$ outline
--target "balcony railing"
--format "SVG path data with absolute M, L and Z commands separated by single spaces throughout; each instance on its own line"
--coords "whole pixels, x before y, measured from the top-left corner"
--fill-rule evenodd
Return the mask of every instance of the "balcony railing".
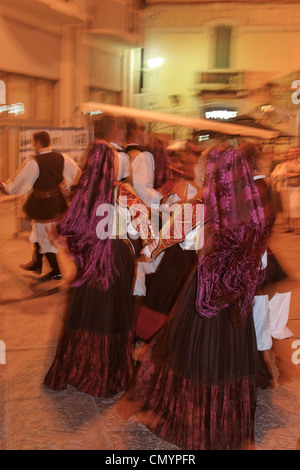
M 272 79 L 273 73 L 269 72 L 253 71 L 224 70 L 217 70 L 213 69 L 209 70 L 196 71 L 194 75 L 194 88 L 197 93 L 227 93 L 234 94 L 238 97 L 241 97 L 250 92 L 261 89 Z
M 245 83 L 245 72 L 232 71 L 224 70 L 212 70 L 208 71 L 195 72 L 195 87 L 200 90 L 234 90 L 236 91 L 244 89 Z

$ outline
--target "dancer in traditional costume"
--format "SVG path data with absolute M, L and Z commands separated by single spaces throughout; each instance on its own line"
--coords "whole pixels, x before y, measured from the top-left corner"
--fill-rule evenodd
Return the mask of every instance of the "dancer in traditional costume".
M 204 191 L 205 216 L 204 247 L 199 257 L 198 267 L 192 272 L 166 323 L 153 338 L 145 352 L 132 384 L 118 405 L 119 412 L 124 418 L 134 414 L 158 436 L 185 450 L 207 450 L 247 448 L 254 440 L 254 420 L 256 401 L 256 382 L 257 346 L 252 314 L 253 301 L 257 285 L 261 282 L 261 258 L 266 248 L 264 212 L 250 171 L 242 153 L 235 149 L 220 152 L 216 149 L 210 153 L 206 169 L 206 181 Z
M 274 382 L 272 370 L 265 357 L 265 351 L 271 350 L 273 345 L 273 338 L 279 339 L 283 339 L 292 335 L 290 331 L 285 327 L 288 320 L 291 292 L 277 294 L 270 300 L 268 293 L 268 286 L 286 278 L 287 277 L 269 246 L 263 257 L 263 264 L 265 275 L 263 283 L 258 287 L 255 298 L 253 313 L 254 320 L 257 339 L 258 357 L 257 385 L 263 389 L 269 388 L 274 386 Z M 259 171 L 258 162 L 259 155 L 256 146 L 249 142 L 245 142 L 240 146 L 240 150 L 244 153 L 258 190 L 264 211 L 268 232 L 268 240 L 270 238 L 275 220 L 275 214 L 273 206 L 271 186 L 266 176 Z
M 32 229 L 29 240 L 34 244 L 32 260 L 21 268 L 41 275 L 44 258 L 46 258 L 52 270 L 38 280 L 42 281 L 59 280 L 63 277 L 57 260 L 58 248 L 51 234 L 57 222 L 61 219 L 67 208 L 67 203 L 63 191 L 63 187 L 68 188 L 76 184 L 81 174 L 80 170 L 76 163 L 68 157 L 52 150 L 50 146 L 50 135 L 44 131 L 38 131 L 32 135 L 32 144 L 36 154 L 28 158 L 18 170 L 12 179 L 3 186 L 3 191 L 10 195 L 22 196 L 31 191 L 23 207 L 26 217 L 32 221 Z
M 138 315 L 136 327 L 136 337 L 142 341 L 148 341 L 164 323 L 174 304 L 191 270 L 197 263 L 198 231 L 203 223 L 203 206 L 202 202 L 203 190 L 203 183 L 206 159 L 201 157 L 201 150 L 187 142 L 182 142 L 173 151 L 173 159 L 177 158 L 177 168 L 180 172 L 169 189 L 169 193 L 165 198 L 165 204 L 168 204 L 169 214 L 173 216 L 168 219 L 167 224 L 159 234 L 159 245 L 156 249 L 156 255 L 164 251 L 164 243 L 168 243 L 171 236 L 179 227 L 183 229 L 192 219 L 184 221 L 184 215 L 189 216 L 189 210 L 198 210 L 198 217 L 194 217 L 193 222 L 189 228 L 190 236 L 186 239 L 187 233 L 176 233 L 176 243 L 165 252 L 151 280 L 148 284 L 146 295 Z M 163 236 L 167 236 L 168 240 L 163 240 Z M 189 204 L 196 201 L 196 205 Z
M 154 231 L 159 232 L 159 207 L 164 195 L 160 192 L 160 186 L 164 184 L 171 173 L 167 163 L 167 157 L 164 145 L 160 140 L 152 137 L 152 144 L 145 146 L 146 133 L 144 131 L 144 127 L 139 124 L 135 118 L 129 118 L 126 123 L 127 137 L 127 145 L 125 149 L 129 156 L 130 174 L 127 180 L 133 187 L 144 204 L 150 209 L 152 214 L 156 213 L 157 217 L 154 215 L 152 222 Z M 137 271 L 134 289 L 135 303 L 135 315 L 136 317 L 146 294 L 146 279 L 148 275 L 152 275 L 156 270 L 164 254 L 162 254 L 151 264 L 138 261 Z M 157 222 L 158 226 L 154 223 Z
M 114 152 L 105 141 L 97 141 L 89 153 L 88 159 L 73 200 L 63 220 L 58 227 L 58 234 L 65 238 L 69 251 L 75 262 L 78 272 L 72 288 L 66 319 L 53 364 L 46 376 L 44 383 L 50 390 L 62 390 L 71 385 L 80 391 L 96 397 L 110 397 L 124 390 L 132 377 L 133 369 L 134 326 L 132 289 L 135 276 L 135 249 L 138 255 L 140 242 L 148 237 L 147 210 L 129 184 L 114 181 Z M 146 209 L 136 225 L 132 224 L 135 214 L 131 212 L 138 203 L 139 210 Z M 125 236 L 128 230 L 136 239 L 131 241 Z M 116 208 L 121 217 L 116 217 Z M 143 234 L 142 238 L 137 238 L 137 234 Z

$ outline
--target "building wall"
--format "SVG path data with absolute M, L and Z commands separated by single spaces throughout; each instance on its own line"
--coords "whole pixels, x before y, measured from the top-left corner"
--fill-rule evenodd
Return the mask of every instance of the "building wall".
M 268 31 L 267 29 L 260 31 L 259 27 L 250 32 L 241 30 L 239 34 L 238 43 L 238 49 L 236 55 L 236 60 L 237 68 L 248 70 L 257 70 L 274 72 L 279 75 L 283 75 L 296 70 L 300 70 L 300 57 L 297 51 L 297 45 L 300 39 L 300 31 L 290 31 L 286 29 L 275 31 L 274 30 Z
M 60 35 L 52 33 L 7 17 L 0 15 L 0 33 L 1 55 L 0 70 L 31 76 L 40 77 L 55 80 L 60 79 Z
M 16 116 L 4 112 L 0 114 L 0 123 L 25 122 L 29 120 L 39 120 L 42 125 L 59 125 L 65 127 L 79 124 L 85 122 L 77 111 L 82 102 L 91 100 L 98 96 L 115 104 L 122 104 L 125 96 L 127 106 L 130 101 L 130 50 L 135 47 L 136 36 L 130 30 L 135 13 L 135 0 L 101 0 L 101 6 L 97 0 L 81 0 L 68 3 L 65 8 L 80 7 L 85 14 L 91 13 L 86 22 L 73 21 L 65 16 L 59 17 L 57 12 L 52 12 L 48 22 L 45 14 L 39 16 L 41 5 L 36 1 L 36 8 L 34 12 L 35 0 L 29 0 L 32 10 L 16 11 L 13 7 L 15 0 L 11 0 L 11 7 L 0 6 L 0 80 L 5 81 L 8 103 L 21 102 L 25 104 L 25 114 Z M 40 102 L 40 109 L 34 109 L 34 104 Z M 52 2 L 49 14 L 56 5 Z M 95 10 L 98 14 L 91 15 Z M 99 11 L 104 14 L 99 16 Z M 119 22 L 115 23 L 116 17 Z
M 98 0 L 76 0 L 75 4 L 86 14 L 97 12 L 90 20 L 79 22 L 55 23 L 54 16 L 47 22 L 47 17 L 39 18 L 28 13 L 13 12 L 13 7 L 7 13 L 1 4 L 0 11 L 0 79 L 6 82 L 8 104 L 23 102 L 25 107 L 24 115 L 0 113 L 0 126 L 49 125 L 66 127 L 75 125 L 79 126 L 84 122 L 78 110 L 82 102 L 91 100 L 181 113 L 197 116 L 208 102 L 217 101 L 224 104 L 228 103 L 246 112 L 269 97 L 264 94 L 245 97 L 214 95 L 200 96 L 196 83 L 197 72 L 214 69 L 215 39 L 215 26 L 228 25 L 232 27 L 230 70 L 247 71 L 247 88 L 258 89 L 276 78 L 300 70 L 300 56 L 297 49 L 300 38 L 300 2 L 248 2 L 208 1 L 166 2 L 159 0 L 130 0 L 101 0 L 101 10 Z M 146 5 L 144 12 L 146 20 L 144 45 L 138 42 L 134 33 L 130 33 L 130 28 L 142 23 L 136 15 L 137 5 L 142 3 Z M 164 65 L 158 69 L 150 70 L 147 66 L 147 59 L 156 56 L 164 56 Z M 288 91 L 276 101 L 294 110 Z M 140 62 L 140 50 L 144 46 L 144 66 Z M 0 139 L 7 134 L 5 129 L 0 134 Z
M 96 47 L 90 47 L 89 52 L 89 68 L 90 74 L 89 83 L 90 87 L 99 88 L 112 91 L 119 92 L 122 90 L 122 57 L 121 50 L 111 51 L 105 50 L 102 46 L 100 50 Z
M 258 89 L 278 77 L 300 70 L 300 56 L 297 51 L 300 38 L 300 3 L 270 2 L 186 2 L 176 6 L 176 2 L 146 1 L 148 12 L 146 25 L 145 56 L 156 54 L 164 57 L 164 64 L 153 76 L 149 75 L 148 88 L 144 91 L 156 96 L 157 109 L 170 107 L 168 96 L 176 94 L 181 97 L 180 107 L 189 115 L 195 115 L 206 102 L 196 94 L 200 91 L 195 86 L 194 78 L 197 71 L 210 70 L 214 68 L 215 41 L 215 27 L 219 25 L 230 25 L 232 30 L 230 70 L 249 72 L 246 85 L 251 89 Z M 266 97 L 230 99 L 229 103 L 238 103 L 242 112 L 246 112 Z M 288 92 L 279 104 L 286 103 L 294 111 Z M 207 101 L 218 100 L 218 95 L 207 97 Z M 220 101 L 226 102 L 226 97 L 220 96 Z
M 0 7 L 0 81 L 5 84 L 5 98 L 3 98 L 3 86 L 1 87 L 0 106 L 0 178 L 7 179 L 19 165 L 16 150 L 18 146 L 18 132 L 24 127 L 80 127 L 88 124 L 87 119 L 80 110 L 81 103 L 91 100 L 115 104 L 131 104 L 131 57 L 130 50 L 138 47 L 136 31 L 138 25 L 142 25 L 137 15 L 136 0 L 101 0 L 101 6 L 99 0 L 72 0 L 64 4 L 59 0 L 44 1 L 34 0 L 26 0 L 22 3 L 16 0 L 2 0 Z M 13 112 L 16 108 L 12 106 L 17 103 L 21 105 L 22 112 Z M 104 14 L 93 16 L 94 9 Z M 114 23 L 117 16 L 118 22 Z
M 154 51 L 150 43 L 148 49 L 146 41 L 145 53 L 146 59 L 153 57 L 163 57 L 164 61 L 163 66 L 158 69 L 152 70 L 147 70 L 145 74 L 145 93 L 149 92 L 150 96 L 152 100 L 156 99 L 156 106 L 163 109 L 166 109 L 171 106 L 171 101 L 170 96 L 175 95 L 184 97 L 187 106 L 191 97 L 194 77 L 193 71 L 200 69 L 206 69 L 208 62 L 209 38 L 198 32 L 184 32 L 180 34 L 174 32 L 158 31 L 156 37 L 156 42 L 157 46 Z

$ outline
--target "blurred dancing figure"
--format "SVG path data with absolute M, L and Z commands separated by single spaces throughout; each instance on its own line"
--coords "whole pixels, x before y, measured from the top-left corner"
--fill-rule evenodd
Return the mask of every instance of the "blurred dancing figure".
M 127 120 L 126 126 L 127 132 L 127 146 L 125 150 L 129 154 L 130 164 L 130 176 L 128 180 L 131 184 L 145 205 L 150 208 L 154 203 L 159 205 L 163 195 L 154 187 L 155 179 L 155 161 L 150 149 L 151 148 L 145 146 L 145 141 L 144 128 L 133 118 Z
M 258 287 L 255 298 L 253 313 L 257 340 L 258 358 L 257 384 L 260 388 L 265 389 L 274 386 L 274 382 L 272 370 L 265 356 L 265 351 L 271 350 L 273 345 L 273 338 L 282 339 L 292 335 L 290 331 L 285 327 L 289 316 L 290 292 L 284 293 L 276 293 L 270 300 L 267 292 L 269 285 L 279 282 L 287 277 L 269 246 L 263 258 L 263 263 L 265 274 L 264 282 Z M 257 187 L 264 210 L 268 233 L 268 240 L 270 238 L 275 220 L 275 214 L 272 196 L 271 185 L 266 176 L 259 171 L 259 163 L 258 165 L 259 153 L 255 145 L 249 142 L 245 142 L 239 147 L 245 156 Z
M 68 207 L 63 192 L 63 186 L 69 188 L 77 182 L 81 174 L 80 170 L 73 160 L 54 151 L 50 147 L 50 135 L 44 131 L 34 132 L 32 141 L 35 155 L 26 160 L 23 165 L 17 172 L 13 179 L 8 181 L 4 186 L 4 191 L 8 194 L 21 196 L 31 191 L 23 209 L 27 217 L 32 220 L 32 231 L 29 239 L 34 245 L 33 261 L 21 266 L 25 270 L 41 274 L 43 264 L 43 256 L 45 256 L 51 267 L 51 272 L 39 279 L 40 281 L 57 280 L 61 279 L 61 273 L 57 259 L 58 249 L 52 235 L 56 224 Z
M 257 346 L 252 311 L 256 288 L 261 282 L 261 258 L 266 249 L 265 218 L 258 193 L 244 156 L 238 149 L 221 150 L 215 149 L 210 153 L 207 165 L 203 199 L 205 210 L 204 246 L 199 255 L 198 265 L 192 272 L 170 314 L 168 320 L 153 338 L 143 356 L 135 377 L 127 392 L 118 405 L 119 412 L 124 418 L 134 414 L 158 436 L 185 450 L 218 449 L 232 449 L 247 448 L 254 440 L 254 420 L 256 404 L 256 382 Z
M 90 152 L 73 200 L 63 220 L 58 226 L 58 234 L 65 238 L 70 253 L 77 267 L 77 276 L 73 284 L 65 323 L 54 361 L 44 381 L 45 385 L 51 390 L 64 390 L 69 384 L 82 392 L 97 397 L 110 397 L 126 389 L 133 372 L 134 325 L 132 289 L 135 276 L 135 255 L 139 254 L 141 240 L 147 239 L 149 232 L 147 217 L 148 212 L 130 185 L 115 181 L 115 175 L 120 175 L 116 166 L 118 162 L 117 152 L 105 141 L 97 140 Z M 136 226 L 128 208 L 133 208 L 136 203 L 140 209 L 145 208 L 144 216 Z M 127 235 L 128 231 L 134 238 L 131 242 Z M 142 239 L 137 237 L 138 233 L 143 233 Z
M 288 162 L 285 175 L 287 184 L 287 189 L 289 201 L 290 215 L 292 230 L 295 234 L 300 235 L 300 148 L 291 148 L 288 153 Z
M 173 162 L 177 158 L 177 178 L 173 180 L 172 185 L 168 182 L 163 188 L 168 187 L 169 192 L 164 199 L 165 214 L 169 214 L 170 218 L 159 234 L 159 242 L 162 247 L 171 244 L 171 236 L 177 236 L 177 243 L 166 250 L 162 259 L 147 287 L 147 291 L 137 319 L 136 335 L 139 340 L 148 341 L 165 321 L 183 286 L 192 268 L 197 262 L 197 242 L 198 232 L 201 228 L 203 206 L 202 202 L 203 192 L 203 184 L 206 160 L 200 156 L 201 151 L 195 146 L 186 141 L 172 149 Z M 191 209 L 198 210 L 198 216 L 192 221 Z M 157 256 L 164 250 L 156 246 L 155 252 Z M 179 228 L 183 229 L 187 227 L 189 233 L 184 234 Z M 191 203 L 197 203 L 194 208 Z M 164 235 L 167 239 L 163 240 Z
M 126 123 L 127 143 L 126 151 L 129 156 L 130 174 L 127 181 L 131 184 L 143 203 L 150 209 L 152 214 L 156 213 L 158 215 L 152 219 L 153 230 L 157 233 L 159 229 L 156 225 L 154 219 L 159 220 L 159 208 L 163 195 L 155 185 L 157 181 L 161 181 L 161 175 L 165 175 L 160 166 L 155 161 L 152 150 L 149 146 L 145 146 L 145 140 L 146 136 L 144 131 L 144 127 L 139 124 L 135 118 L 129 118 Z M 161 260 L 163 254 L 150 264 L 138 261 L 137 271 L 134 290 L 135 302 L 135 316 L 137 316 L 145 295 L 146 295 L 146 276 L 150 274 L 154 273 Z M 159 149 L 161 153 L 161 146 Z

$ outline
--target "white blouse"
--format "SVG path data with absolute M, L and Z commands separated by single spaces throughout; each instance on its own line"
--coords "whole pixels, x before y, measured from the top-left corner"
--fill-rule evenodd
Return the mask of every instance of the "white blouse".
M 39 176 L 39 168 L 38 164 L 34 158 L 29 157 L 20 168 L 12 179 L 9 179 L 4 186 L 5 190 L 8 194 L 13 195 L 21 196 L 25 194 L 30 191 L 35 183 Z M 64 165 L 63 176 L 65 180 L 66 186 L 68 188 L 72 185 L 77 175 L 80 170 L 76 163 L 72 159 L 66 155 L 63 155 L 64 159 Z M 42 152 L 38 155 L 49 153 L 49 151 L 45 152 Z

